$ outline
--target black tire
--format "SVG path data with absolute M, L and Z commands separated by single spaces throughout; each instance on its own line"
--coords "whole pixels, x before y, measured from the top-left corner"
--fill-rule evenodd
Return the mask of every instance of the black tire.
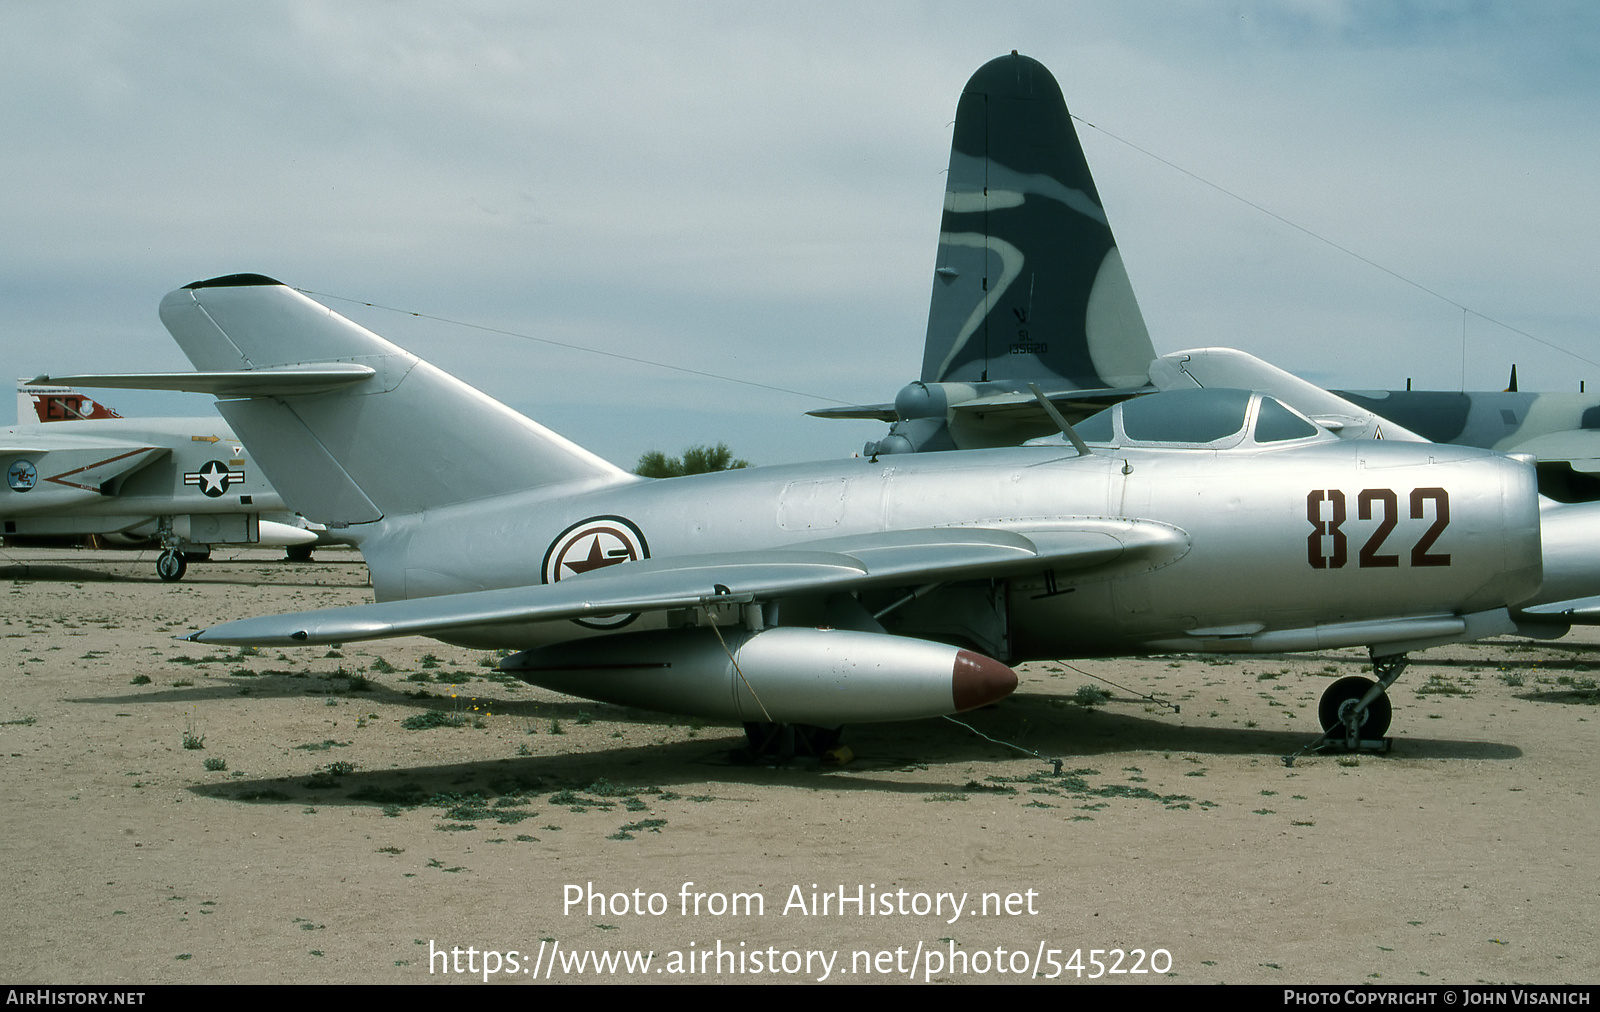
M 782 724 L 759 722 L 746 722 L 744 726 L 751 755 L 758 759 L 767 758 L 820 757 L 838 746 L 844 727 L 828 728 L 804 724 Z
M 1318 716 L 1323 730 L 1342 735 L 1343 725 L 1342 714 L 1346 708 L 1355 704 L 1376 684 L 1372 679 L 1360 676 L 1349 676 L 1334 682 L 1324 693 L 1319 703 Z M 1392 706 L 1387 693 L 1382 693 L 1368 706 L 1358 730 L 1360 738 L 1370 741 L 1381 738 L 1387 733 L 1392 717 Z
M 186 573 L 187 563 L 182 553 L 172 550 L 166 550 L 159 555 L 156 568 L 160 579 L 167 582 L 175 582 L 181 580 Z
M 285 548 L 285 560 L 292 562 L 312 562 L 314 545 L 295 545 Z

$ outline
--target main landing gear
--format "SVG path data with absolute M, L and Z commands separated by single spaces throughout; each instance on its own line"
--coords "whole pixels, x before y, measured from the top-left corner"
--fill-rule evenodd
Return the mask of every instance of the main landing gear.
M 157 538 L 163 549 L 158 557 L 156 567 L 159 578 L 165 582 L 175 582 L 181 580 L 186 573 L 188 561 L 192 558 L 201 558 L 197 555 L 186 555 L 181 549 L 186 541 L 174 532 L 174 518 L 170 516 L 158 517 L 157 528 Z
M 159 554 L 156 566 L 157 573 L 161 580 L 168 582 L 173 582 L 181 580 L 187 571 L 187 561 L 183 553 L 174 549 L 166 549 Z
M 212 546 L 208 544 L 191 542 L 174 531 L 174 516 L 157 517 L 156 539 L 162 548 L 157 560 L 156 568 L 159 578 L 165 582 L 176 582 L 183 578 L 190 562 L 207 562 L 211 559 Z
M 830 728 L 804 724 L 787 724 L 756 722 L 746 722 L 744 726 L 751 760 L 755 762 L 784 761 L 798 757 L 844 762 L 849 756 L 841 754 L 839 745 L 843 730 L 842 726 Z
M 1332 746 L 1340 746 L 1350 751 L 1388 751 L 1391 742 L 1386 736 L 1392 718 L 1392 706 L 1386 692 L 1410 664 L 1407 656 L 1402 653 L 1382 656 L 1372 655 L 1374 678 L 1352 676 L 1338 679 L 1325 691 L 1319 703 L 1318 714 L 1324 735 L 1294 754 L 1282 757 L 1285 766 L 1292 766 L 1294 759 L 1305 752 Z

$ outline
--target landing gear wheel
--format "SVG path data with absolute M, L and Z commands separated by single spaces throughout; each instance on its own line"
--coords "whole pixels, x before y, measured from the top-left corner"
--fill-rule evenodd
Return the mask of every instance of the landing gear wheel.
M 838 747 L 843 727 L 827 728 L 813 725 L 746 722 L 744 726 L 751 756 L 758 760 L 821 757 Z
M 295 545 L 285 548 L 285 560 L 293 562 L 312 562 L 313 545 Z
M 1370 679 L 1358 676 L 1350 676 L 1334 682 L 1324 693 L 1319 704 L 1318 717 L 1323 730 L 1335 737 L 1344 737 L 1344 716 L 1376 683 Z M 1363 740 L 1380 739 L 1387 733 L 1392 715 L 1392 707 L 1389 699 L 1386 693 L 1379 695 L 1369 704 L 1357 729 L 1357 737 Z
M 158 558 L 156 569 L 161 580 L 169 582 L 180 581 L 186 573 L 187 563 L 182 553 L 170 549 L 162 552 Z

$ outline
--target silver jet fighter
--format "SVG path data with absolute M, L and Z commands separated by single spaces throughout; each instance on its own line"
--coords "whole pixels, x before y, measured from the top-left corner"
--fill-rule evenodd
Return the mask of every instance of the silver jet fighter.
M 1512 630 L 1507 608 L 1535 593 L 1541 582 L 1539 513 L 1531 466 L 1474 448 L 1341 440 L 1272 398 L 1244 391 L 1181 391 L 1127 401 L 1085 435 L 1098 447 L 1032 446 L 767 467 L 661 480 L 632 476 L 275 280 L 244 274 L 192 284 L 164 298 L 160 317 L 200 372 L 93 379 L 101 384 L 213 390 L 219 409 L 292 507 L 356 540 L 371 569 L 377 603 L 228 622 L 191 636 L 204 643 L 294 646 L 420 634 L 464 645 L 521 649 L 502 665 L 523 680 L 580 696 L 746 723 L 753 738 L 775 727 L 918 718 L 982 706 L 1014 691 L 1013 663 L 1039 658 L 1194 650 L 1274 651 L 1365 645 L 1379 656 Z M 1324 705 L 1331 712 L 1382 699 L 1379 683 L 1361 679 Z M 1364 736 L 1382 735 L 1375 705 L 1361 708 Z
M 893 424 L 888 434 L 867 446 L 867 454 L 1013 445 L 1052 431 L 1052 421 L 1026 389 L 1035 382 L 1070 421 L 1087 416 L 1111 401 L 1155 390 L 1146 374 L 1157 358 L 1059 85 L 1042 63 L 1014 52 L 985 64 L 968 81 L 958 101 L 921 372 L 891 403 L 810 411 L 818 417 L 877 418 Z M 1600 394 L 1518 392 L 1513 369 L 1509 390 L 1498 392 L 1384 390 L 1336 391 L 1343 399 L 1377 415 L 1382 424 L 1365 434 L 1392 437 L 1403 428 L 1425 439 L 1534 455 L 1543 494 L 1566 503 L 1600 499 Z M 1246 374 L 1230 385 L 1245 386 Z
M 162 580 L 181 580 L 189 557 L 207 554 L 215 544 L 307 547 L 318 538 L 288 515 L 281 498 L 264 479 L 234 435 L 207 418 L 125 418 L 67 388 L 22 387 L 18 395 L 18 425 L 0 431 L 0 466 L 6 470 L 6 487 L 0 490 L 0 528 L 9 543 L 96 535 L 138 542 L 155 540 L 163 547 L 155 566 Z

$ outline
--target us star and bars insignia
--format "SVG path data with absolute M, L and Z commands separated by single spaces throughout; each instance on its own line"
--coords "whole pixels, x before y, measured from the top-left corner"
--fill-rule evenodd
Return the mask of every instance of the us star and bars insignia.
M 231 485 L 241 483 L 245 480 L 245 472 L 241 470 L 231 470 L 222 461 L 212 460 L 202 465 L 198 471 L 184 473 L 184 485 L 189 486 L 198 486 L 204 495 L 214 498 L 222 496 Z
M 565 578 L 623 563 L 649 557 L 648 546 L 642 533 L 636 525 L 621 516 L 597 516 L 581 521 L 568 528 L 554 540 L 545 555 L 543 565 L 543 582 L 553 584 Z M 639 617 L 635 613 L 572 620 L 589 628 L 614 629 L 627 625 Z

